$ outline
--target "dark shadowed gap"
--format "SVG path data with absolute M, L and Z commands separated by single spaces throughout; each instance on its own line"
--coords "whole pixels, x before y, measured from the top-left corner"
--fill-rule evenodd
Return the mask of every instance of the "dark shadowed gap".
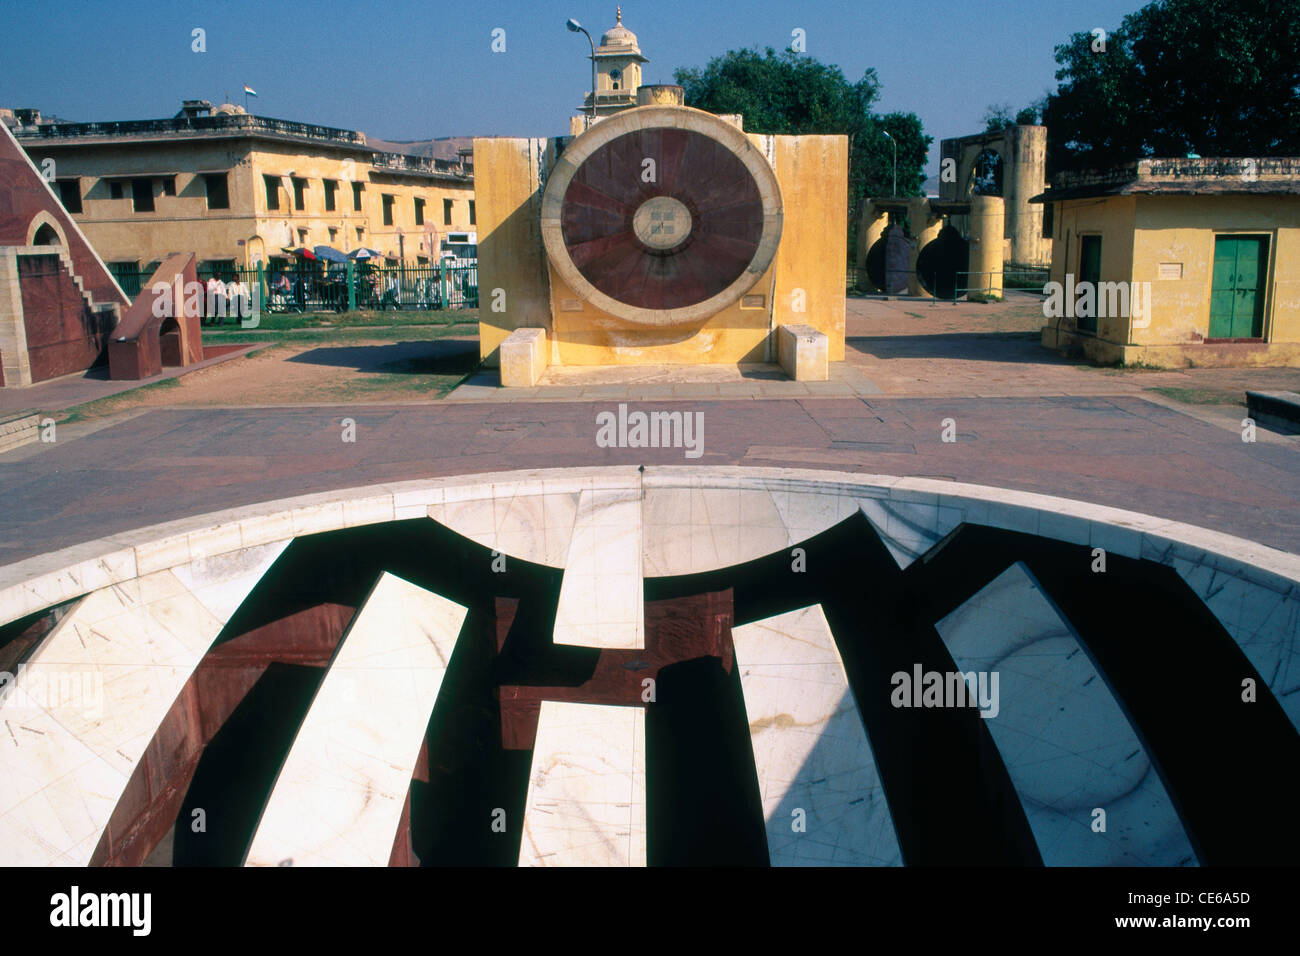
M 1202 864 L 1292 864 L 1300 855 L 1300 828 L 1293 810 L 1300 795 L 1300 738 L 1276 699 L 1232 637 L 1173 567 L 1108 553 L 1105 573 L 1093 573 L 1093 549 L 1030 535 L 968 525 L 917 574 L 915 585 L 943 596 L 933 612 L 937 619 L 963 602 L 1009 564 L 1021 559 L 1078 634 L 1079 641 L 1116 697 L 1163 782 Z M 1249 704 L 1242 702 L 1242 680 L 1254 678 L 1258 700 Z M 980 574 L 981 566 L 997 573 Z
M 707 657 L 670 665 L 659 670 L 655 702 L 647 707 L 646 726 L 647 818 L 647 863 L 654 866 L 766 866 L 768 859 L 764 821 L 738 670 L 726 673 L 719 658 Z
M 174 828 L 174 866 L 240 866 L 253 837 L 265 805 L 299 727 L 326 672 L 323 668 L 272 663 L 203 751 Z M 193 832 L 194 810 L 203 809 L 207 832 Z
M 803 549 L 803 571 L 796 571 L 791 548 L 730 569 L 646 581 L 646 599 L 660 599 L 708 589 L 734 588 L 737 625 L 821 603 L 844 663 L 849 684 L 861 714 L 890 807 L 904 861 L 909 864 L 1041 864 L 1041 858 L 1006 768 L 989 732 L 974 708 L 896 708 L 891 705 L 892 675 L 921 663 L 923 671 L 952 672 L 957 668 L 929 618 L 929 597 L 905 586 L 905 577 L 868 520 L 859 513 L 797 546 Z

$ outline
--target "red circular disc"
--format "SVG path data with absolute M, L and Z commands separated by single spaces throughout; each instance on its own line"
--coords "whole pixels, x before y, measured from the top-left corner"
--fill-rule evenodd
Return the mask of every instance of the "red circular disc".
M 630 131 L 600 146 L 577 169 L 564 194 L 560 217 L 563 243 L 576 269 L 595 288 L 619 302 L 644 309 L 667 310 L 700 304 L 732 286 L 754 259 L 763 234 L 764 212 L 759 187 L 752 174 L 732 151 L 713 138 L 693 130 L 659 127 Z

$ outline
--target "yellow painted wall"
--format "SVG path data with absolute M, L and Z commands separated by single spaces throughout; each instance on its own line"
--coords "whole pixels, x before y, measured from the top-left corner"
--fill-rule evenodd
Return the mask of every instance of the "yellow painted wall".
M 1141 196 L 1137 204 L 1133 281 L 1151 281 L 1153 298 L 1152 325 L 1148 330 L 1135 330 L 1134 342 L 1151 345 L 1196 342 L 1208 336 L 1215 236 L 1233 234 L 1262 234 L 1269 237 L 1269 271 L 1264 308 L 1264 336 L 1271 342 L 1300 342 L 1300 197 L 1252 196 Z M 1159 263 L 1182 263 L 1182 280 L 1159 279 Z
M 1135 200 L 1131 195 L 1105 198 L 1068 201 L 1057 204 L 1050 279 L 1064 284 L 1066 275 L 1073 274 L 1075 283 L 1079 281 L 1081 256 L 1081 234 L 1098 234 L 1102 237 L 1101 260 L 1101 282 L 1130 281 L 1133 259 Z M 1120 316 L 1099 316 L 1097 320 L 1097 338 L 1120 344 L 1127 342 L 1129 333 L 1129 318 Z M 1071 330 L 1076 328 L 1073 318 L 1066 317 L 1059 320 L 1060 329 Z M 1047 319 L 1047 324 L 1057 325 L 1057 319 Z
M 829 360 L 844 360 L 845 336 L 845 299 L 847 252 L 847 225 L 848 139 L 841 135 L 773 136 L 776 174 L 781 187 L 784 211 L 783 232 L 776 260 L 773 325 L 806 324 L 827 334 Z M 805 293 L 806 310 L 795 312 L 796 289 Z
M 1139 362 L 1170 367 L 1190 365 L 1300 365 L 1300 197 L 1220 195 L 1173 196 L 1139 195 L 1064 201 L 1056 205 L 1055 239 L 1051 279 L 1062 282 L 1067 270 L 1078 274 L 1080 232 L 1099 232 L 1102 236 L 1102 281 L 1151 283 L 1150 325 L 1130 327 L 1130 318 L 1098 317 L 1098 336 L 1074 335 L 1075 324 L 1070 318 L 1060 320 L 1061 337 L 1056 335 L 1057 319 L 1046 320 L 1042 342 L 1050 347 L 1078 346 L 1093 360 Z M 1268 235 L 1270 248 L 1264 307 L 1264 342 L 1208 343 L 1215 236 L 1233 234 Z M 1161 278 L 1161 264 L 1181 266 L 1181 278 Z
M 548 339 L 553 339 L 549 295 L 548 267 L 540 232 L 540 192 L 538 188 L 538 151 L 549 148 L 545 139 L 478 138 L 474 140 L 475 173 L 478 184 L 478 268 L 480 303 L 480 355 L 495 366 L 501 341 L 516 328 L 535 327 L 548 329 Z
M 548 263 L 538 230 L 540 197 L 536 164 L 540 140 L 475 139 L 475 164 L 479 201 L 480 354 L 491 362 L 502 340 L 516 327 L 547 328 L 551 364 L 576 365 L 739 363 L 775 361 L 773 329 L 780 324 L 808 324 L 828 334 L 830 359 L 844 358 L 847 191 L 847 138 L 843 136 L 749 137 L 756 147 L 772 157 L 783 197 L 784 217 L 782 237 L 774 263 L 746 294 L 762 297 L 762 305 L 745 306 L 744 298 L 699 324 L 670 327 L 642 326 L 604 312 L 577 295 Z M 491 311 L 493 287 L 506 290 L 504 311 Z M 803 311 L 797 311 L 796 290 L 802 290 Z
M 769 308 L 742 308 L 738 302 L 722 310 L 703 323 L 676 327 L 658 327 L 637 325 L 599 310 L 579 298 L 551 268 L 550 273 L 555 333 L 552 339 L 552 363 L 571 365 L 750 363 L 770 360 L 767 350 L 770 329 Z M 748 294 L 771 295 L 773 272 L 771 267 Z M 579 311 L 566 311 L 565 304 L 579 307 Z

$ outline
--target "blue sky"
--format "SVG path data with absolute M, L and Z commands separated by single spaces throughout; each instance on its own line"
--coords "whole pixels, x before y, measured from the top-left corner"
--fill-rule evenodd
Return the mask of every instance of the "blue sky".
M 584 0 L 421 2 L 414 0 L 313 1 L 259 0 L 0 0 L 0 106 L 32 106 L 74 121 L 171 117 L 185 97 L 220 101 L 228 91 L 237 103 L 244 82 L 261 94 L 249 104 L 258 114 L 362 130 L 380 138 L 405 140 L 451 135 L 553 135 L 567 132 L 567 119 L 591 84 L 586 39 L 563 29 L 566 17 L 575 16 L 596 38 L 615 21 L 615 3 Z M 978 131 L 988 104 L 1008 102 L 1019 108 L 1055 86 L 1053 47 L 1075 31 L 1114 27 L 1143 0 L 864 0 L 856 3 L 708 0 L 671 3 L 631 0 L 623 5 L 624 23 L 635 32 L 647 57 L 646 82 L 670 82 L 677 66 L 699 66 L 732 48 L 788 46 L 793 28 L 806 30 L 809 54 L 840 67 L 851 82 L 874 66 L 882 85 L 879 111 L 915 111 L 935 140 L 928 167 L 937 170 L 937 140 Z M 497 26 L 506 30 L 506 51 L 493 54 L 490 35 Z M 193 28 L 206 30 L 206 53 L 191 51 Z

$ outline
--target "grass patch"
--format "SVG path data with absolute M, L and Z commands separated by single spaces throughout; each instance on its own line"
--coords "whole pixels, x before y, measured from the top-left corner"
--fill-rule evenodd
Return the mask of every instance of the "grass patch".
M 432 325 L 369 326 L 329 327 L 285 329 L 265 329 L 225 332 L 213 334 L 204 329 L 205 340 L 212 345 L 228 345 L 262 343 L 282 345 L 350 344 L 362 341 L 424 341 L 477 334 L 477 320 L 465 320 L 454 324 Z
M 343 387 L 341 398 L 361 398 L 380 392 L 413 392 L 415 397 L 441 397 L 454 389 L 478 369 L 480 361 L 476 350 L 449 356 L 414 358 L 385 363 L 379 367 L 380 371 L 360 373 Z
M 58 424 L 72 423 L 109 414 L 135 402 L 142 394 L 173 389 L 180 386 L 179 378 L 174 377 L 123 391 L 100 399 L 66 408 L 54 414 L 62 416 L 56 419 Z
M 246 330 L 233 323 L 220 326 L 203 326 L 204 333 L 219 336 L 225 341 L 227 335 L 261 332 L 290 332 L 363 328 L 417 326 L 452 326 L 479 321 L 479 309 L 358 311 L 348 312 L 274 313 L 262 312 L 257 329 Z
M 1240 397 L 1240 393 L 1217 389 L 1201 388 L 1188 388 L 1160 386 L 1146 389 L 1183 404 L 1194 405 L 1246 405 L 1244 397 Z

